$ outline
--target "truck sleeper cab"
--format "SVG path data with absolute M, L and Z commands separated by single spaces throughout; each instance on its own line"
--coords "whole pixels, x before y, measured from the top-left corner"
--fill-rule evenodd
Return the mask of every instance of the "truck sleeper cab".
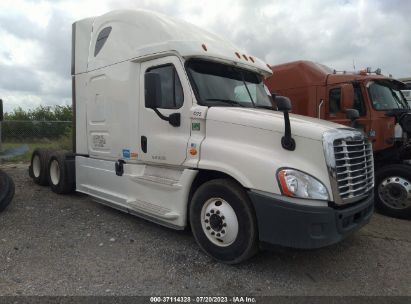
M 147 11 L 115 11 L 102 16 L 81 20 L 73 24 L 73 103 L 75 110 L 74 154 L 64 156 L 61 162 L 53 152 L 36 151 L 32 158 L 44 159 L 48 166 L 31 169 L 34 180 L 43 174 L 55 192 L 65 193 L 74 187 L 70 177 L 75 176 L 75 190 L 89 195 L 99 202 L 175 229 L 183 229 L 189 225 L 198 244 L 207 254 L 224 263 L 239 263 L 257 253 L 259 242 L 298 248 L 317 248 L 338 242 L 368 222 L 373 210 L 373 174 L 365 175 L 366 185 L 363 189 L 352 189 L 347 173 L 356 162 L 372 167 L 373 157 L 367 152 L 361 158 L 341 155 L 341 149 L 350 149 L 353 145 L 369 152 L 369 144 L 361 132 L 334 124 L 293 115 L 287 119 L 289 102 L 283 100 L 282 113 L 273 110 L 271 100 L 263 81 L 272 71 L 260 60 L 247 54 L 221 38 L 178 20 Z M 293 150 L 285 149 L 281 144 L 287 120 L 295 146 Z M 57 188 L 61 183 L 69 185 L 63 192 Z

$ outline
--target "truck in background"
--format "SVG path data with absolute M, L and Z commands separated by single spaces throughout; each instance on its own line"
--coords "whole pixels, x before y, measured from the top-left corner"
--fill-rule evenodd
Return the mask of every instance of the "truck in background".
M 406 77 L 408 78 L 403 78 L 397 79 L 404 83 L 406 87 L 403 90 L 402 88 L 402 92 L 404 96 L 408 102 L 410 107 L 411 107 L 411 77 Z
M 382 75 L 380 69 L 372 73 L 370 69 L 357 72 L 338 72 L 324 65 L 308 61 L 297 61 L 278 65 L 270 66 L 274 74 L 264 81 L 272 93 L 289 97 L 293 103 L 293 113 L 314 117 L 358 128 L 362 130 L 373 143 L 376 176 L 375 197 L 376 207 L 386 214 L 396 217 L 405 218 L 411 218 L 411 168 L 410 164 L 411 152 L 411 114 L 410 108 L 401 91 L 405 86 L 402 82 Z M 353 183 L 362 182 L 359 178 Z
M 101 16 L 81 20 L 73 24 L 72 77 L 73 90 L 74 132 L 73 153 L 37 150 L 32 155 L 30 174 L 36 183 L 50 186 L 55 193 L 67 193 L 73 190 L 87 194 L 99 202 L 172 228 L 181 229 L 190 226 L 197 243 L 210 256 L 224 263 L 238 263 L 254 255 L 262 243 L 299 248 L 317 248 L 338 242 L 367 223 L 373 212 L 373 158 L 370 144 L 362 133 L 354 129 L 327 122 L 290 114 L 290 101 L 282 96 L 276 99 L 279 111 L 274 111 L 269 93 L 262 80 L 272 74 L 268 66 L 260 60 L 243 52 L 226 40 L 186 23 L 156 13 L 144 11 L 114 11 Z M 362 185 L 356 184 L 347 173 L 354 168 L 366 169 L 361 173 Z M 350 150 L 346 157 L 341 153 Z

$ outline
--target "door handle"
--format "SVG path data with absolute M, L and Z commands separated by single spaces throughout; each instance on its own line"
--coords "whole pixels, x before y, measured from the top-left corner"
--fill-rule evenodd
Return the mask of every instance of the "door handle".
M 117 176 L 122 176 L 124 173 L 124 167 L 125 161 L 121 159 L 119 159 L 115 164 L 115 171 Z
M 147 137 L 145 136 L 141 136 L 141 148 L 144 153 L 147 153 Z

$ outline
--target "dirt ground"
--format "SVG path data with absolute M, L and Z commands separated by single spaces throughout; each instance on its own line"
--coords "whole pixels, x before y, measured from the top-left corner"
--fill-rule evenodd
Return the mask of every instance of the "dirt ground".
M 283 250 L 274 252 L 263 252 L 244 264 L 233 266 L 219 264 L 202 253 L 189 231 L 177 232 L 98 204 L 89 197 L 77 194 L 63 196 L 52 193 L 48 188 L 33 184 L 28 176 L 26 165 L 2 167 L 15 179 L 16 194 L 12 203 L 6 211 L 0 214 L 0 295 L 225 295 L 406 295 L 411 296 L 411 221 L 394 219 L 377 214 L 373 216 L 371 223 L 344 241 L 334 246 L 312 251 Z

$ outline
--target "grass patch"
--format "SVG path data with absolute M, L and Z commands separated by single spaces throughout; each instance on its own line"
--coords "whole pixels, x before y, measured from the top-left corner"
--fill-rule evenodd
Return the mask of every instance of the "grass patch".
M 22 155 L 17 156 L 3 160 L 3 162 L 30 162 L 32 153 L 36 148 L 46 149 L 63 150 L 71 150 L 72 144 L 71 137 L 64 136 L 59 139 L 53 140 L 44 139 L 40 139 L 35 141 L 17 141 L 2 143 L 1 147 L 3 151 L 8 149 L 20 147 L 22 145 L 28 145 L 29 151 Z

